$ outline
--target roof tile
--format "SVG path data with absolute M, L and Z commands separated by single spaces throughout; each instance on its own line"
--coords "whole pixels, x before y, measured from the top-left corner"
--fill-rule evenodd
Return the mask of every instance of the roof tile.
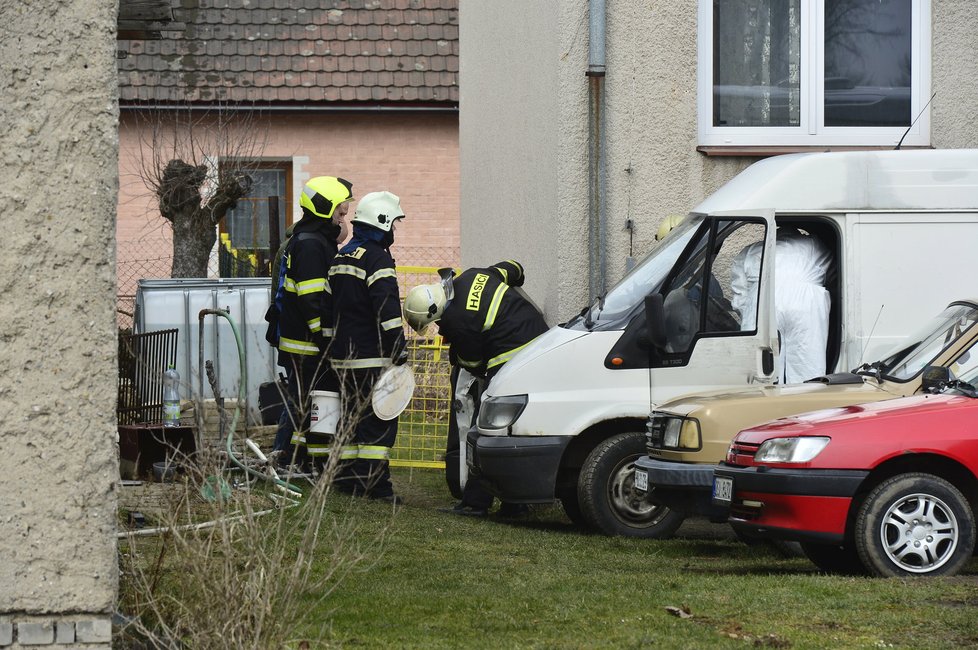
M 324 103 L 340 101 L 366 103 L 427 101 L 458 102 L 458 0 L 211 0 L 196 0 L 174 7 L 175 17 L 189 26 L 182 32 L 167 32 L 161 41 L 119 41 L 119 49 L 129 53 L 118 61 L 120 101 L 244 101 Z

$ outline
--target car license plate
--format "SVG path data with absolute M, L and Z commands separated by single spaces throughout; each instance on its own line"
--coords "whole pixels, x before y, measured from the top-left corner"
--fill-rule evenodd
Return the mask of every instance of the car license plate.
M 648 474 L 646 470 L 640 469 L 636 469 L 634 473 L 634 486 L 636 490 L 647 492 L 648 490 Z
M 713 499 L 717 501 L 725 502 L 729 503 L 732 499 L 733 483 L 732 479 L 724 477 L 714 477 L 713 494 Z

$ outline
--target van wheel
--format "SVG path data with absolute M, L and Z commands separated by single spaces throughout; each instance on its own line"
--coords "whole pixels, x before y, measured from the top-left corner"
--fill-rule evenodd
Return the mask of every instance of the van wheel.
M 850 545 L 842 545 L 802 542 L 801 548 L 805 556 L 821 570 L 828 573 L 848 575 L 859 575 L 867 573 L 854 547 Z
M 653 505 L 646 500 L 645 495 L 634 490 L 634 477 L 635 461 L 645 453 L 645 433 L 630 432 L 617 435 L 601 442 L 587 457 L 580 472 L 577 494 L 582 516 L 590 526 L 608 535 L 650 538 L 669 538 L 683 522 L 684 516 L 665 507 Z
M 873 574 L 886 577 L 955 575 L 970 559 L 975 548 L 975 531 L 974 516 L 967 500 L 955 486 L 940 477 L 924 473 L 910 473 L 889 478 L 874 489 L 859 508 L 855 526 L 856 547 L 863 562 Z

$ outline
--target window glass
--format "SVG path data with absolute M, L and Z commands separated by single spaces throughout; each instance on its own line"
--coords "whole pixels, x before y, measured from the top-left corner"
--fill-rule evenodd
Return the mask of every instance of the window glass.
M 951 366 L 951 370 L 955 376 L 960 378 L 969 377 L 975 379 L 978 368 L 978 349 L 974 349 L 978 346 L 973 345 L 963 352 L 954 362 Z
M 713 259 L 711 269 L 711 286 L 716 286 L 707 305 L 706 332 L 739 331 L 756 331 L 759 283 L 764 244 L 765 226 L 759 223 L 736 223 L 730 225 L 729 234 L 721 243 Z
M 801 113 L 800 56 L 800 0 L 715 0 L 714 5 L 714 81 L 713 126 L 799 126 Z
M 604 296 L 599 298 L 577 318 L 573 319 L 567 323 L 568 327 L 582 325 L 587 329 L 596 329 L 619 326 L 643 304 L 643 299 L 659 287 L 666 276 L 702 221 L 701 217 L 693 216 L 678 224 L 652 252 L 624 277 Z
M 764 224 L 729 220 L 718 220 L 715 232 L 703 231 L 688 255 L 663 291 L 667 352 L 680 354 L 688 351 L 696 334 L 734 332 L 754 330 L 757 316 L 758 286 L 763 256 Z
M 978 311 L 971 306 L 955 305 L 948 308 L 900 345 L 898 349 L 880 362 L 879 367 L 883 377 L 897 381 L 906 381 L 913 378 L 966 330 L 978 322 Z
M 285 236 L 285 198 L 286 184 L 285 171 L 280 169 L 253 169 L 247 171 L 253 182 L 250 193 L 239 201 L 234 209 L 228 211 L 226 218 L 227 229 L 232 247 L 241 250 L 269 250 L 269 201 L 275 201 L 278 209 L 280 238 Z
M 931 47 L 931 0 L 698 0 L 698 129 L 700 146 L 894 146 L 899 142 L 908 146 L 930 145 Z
M 911 119 L 911 56 L 912 14 L 911 0 L 825 0 L 824 100 L 825 126 L 909 126 Z

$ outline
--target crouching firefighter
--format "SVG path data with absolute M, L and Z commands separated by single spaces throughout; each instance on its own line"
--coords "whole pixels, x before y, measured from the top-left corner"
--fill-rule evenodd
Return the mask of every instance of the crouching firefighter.
M 327 334 L 332 337 L 327 354 L 342 402 L 341 438 L 335 488 L 343 492 L 399 503 L 390 480 L 389 457 L 397 434 L 397 418 L 385 422 L 374 413 L 371 401 L 372 388 L 382 371 L 393 363 L 403 363 L 407 358 L 394 260 L 388 251 L 394 240 L 395 222 L 405 217 L 397 196 L 389 192 L 372 192 L 360 199 L 352 220 L 353 236 L 335 258 L 327 279 L 324 321 L 329 324 Z
M 494 498 L 478 478 L 466 476 L 466 467 L 460 451 L 465 446 L 460 441 L 474 422 L 480 396 L 485 386 L 510 358 L 548 328 L 539 309 L 518 289 L 524 282 L 524 269 L 516 261 L 504 261 L 487 268 L 470 268 L 454 278 L 449 269 L 441 270 L 442 282 L 415 287 L 406 295 L 404 308 L 405 320 L 419 334 L 432 322 L 438 322 L 439 332 L 450 345 L 449 356 L 452 367 L 452 384 L 455 391 L 455 404 L 451 413 L 446 451 L 446 481 L 454 497 L 462 499 L 448 512 L 473 516 L 486 516 Z M 521 513 L 526 507 L 503 503 L 498 514 L 512 517 Z M 474 408 L 466 409 L 466 402 L 475 401 Z

